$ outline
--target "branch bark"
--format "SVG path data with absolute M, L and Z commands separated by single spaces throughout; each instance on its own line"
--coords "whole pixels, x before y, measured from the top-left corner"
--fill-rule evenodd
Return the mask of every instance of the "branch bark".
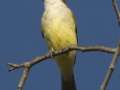
M 116 3 L 116 0 L 112 0 L 112 4 L 116 13 L 118 19 L 119 27 L 120 25 L 120 13 L 118 7 Z
M 110 66 L 107 73 L 103 83 L 101 86 L 101 89 L 99 90 L 105 90 L 107 85 L 109 81 L 113 71 L 114 71 L 115 65 L 117 61 L 119 55 L 120 49 L 120 39 L 116 50 L 113 58 Z
M 82 46 L 70 45 L 66 47 L 61 50 L 52 52 L 52 54 L 51 56 L 51 51 L 46 54 L 42 56 L 38 56 L 34 59 L 28 62 L 22 63 L 23 64 L 18 64 L 8 63 L 9 67 L 10 66 L 12 67 L 8 70 L 10 71 L 23 67 L 24 67 L 24 70 L 20 81 L 18 85 L 18 90 L 22 90 L 23 87 L 29 72 L 30 68 L 36 64 L 43 61 L 56 56 L 59 55 L 64 54 L 70 51 L 74 50 L 78 50 L 83 52 L 98 51 L 109 53 L 115 53 L 116 49 L 117 48 L 113 48 L 102 46 Z M 119 54 L 120 56 L 120 53 Z

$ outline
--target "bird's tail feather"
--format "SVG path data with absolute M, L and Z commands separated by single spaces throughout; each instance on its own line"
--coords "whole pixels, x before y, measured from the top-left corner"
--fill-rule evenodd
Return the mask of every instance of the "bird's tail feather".
M 74 78 L 74 74 L 72 77 L 72 80 L 67 82 L 65 81 L 64 80 L 61 74 L 62 82 L 62 89 L 60 90 L 77 90 L 76 87 Z

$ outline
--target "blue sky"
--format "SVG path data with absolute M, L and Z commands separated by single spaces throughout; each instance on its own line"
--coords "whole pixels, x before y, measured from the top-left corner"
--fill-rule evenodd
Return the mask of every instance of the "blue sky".
M 48 49 L 44 40 L 42 37 L 41 33 L 40 20 L 42 16 L 42 14 L 44 10 L 43 4 L 43 0 L 0 0 L 0 62 L 1 60 L 0 67 L 0 89 L 3 90 L 17 90 L 17 86 L 21 77 L 23 69 L 23 68 L 15 70 L 11 72 L 8 72 L 9 66 L 7 66 L 7 62 L 17 63 L 21 63 L 32 60 L 33 59 L 37 56 L 43 55 L 48 52 Z M 78 31 L 78 35 L 79 45 L 86 46 L 91 46 L 95 45 L 112 47 L 116 47 L 118 43 L 118 40 L 120 36 L 120 28 L 118 25 L 117 17 L 115 13 L 114 9 L 112 5 L 112 0 L 103 0 L 99 1 L 95 0 L 67 0 L 69 6 L 72 10 L 74 13 L 77 23 Z M 78 90 L 99 90 L 100 87 L 103 81 L 113 57 L 113 54 L 111 54 L 100 52 L 87 52 L 81 53 L 83 52 L 78 51 L 76 63 L 74 69 L 76 84 Z M 28 77 L 24 86 L 23 90 L 60 90 L 61 86 L 61 79 L 59 70 L 54 60 L 50 59 L 49 60 L 43 61 L 43 62 L 36 65 L 31 69 Z M 120 58 L 119 58 L 114 71 L 108 85 L 106 90 L 120 90 Z M 120 10 L 120 1 L 118 0 L 117 1 L 118 5 Z

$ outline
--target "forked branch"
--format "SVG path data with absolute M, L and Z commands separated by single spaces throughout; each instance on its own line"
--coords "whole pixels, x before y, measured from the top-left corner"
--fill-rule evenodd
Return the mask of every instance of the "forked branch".
M 12 67 L 8 70 L 10 71 L 23 67 L 24 67 L 24 70 L 20 81 L 18 85 L 18 90 L 22 90 L 23 87 L 26 79 L 28 75 L 30 68 L 36 64 L 40 62 L 48 59 L 58 55 L 64 54 L 70 51 L 74 50 L 78 50 L 83 52 L 98 51 L 109 53 L 115 53 L 116 49 L 117 48 L 112 48 L 101 46 L 80 46 L 74 45 L 70 45 L 66 47 L 61 50 L 52 52 L 52 56 L 51 53 L 51 51 L 46 54 L 45 55 L 36 57 L 35 59 L 28 62 L 26 62 L 22 64 L 18 64 L 8 63 L 9 67 L 10 66 Z

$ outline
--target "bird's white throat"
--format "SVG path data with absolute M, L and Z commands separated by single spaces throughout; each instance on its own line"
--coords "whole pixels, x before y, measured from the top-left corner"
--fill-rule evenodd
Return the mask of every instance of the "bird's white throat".
M 66 1 L 67 0 L 44 0 L 44 5 L 45 11 L 47 9 L 48 10 L 53 8 L 66 7 L 67 6 Z

